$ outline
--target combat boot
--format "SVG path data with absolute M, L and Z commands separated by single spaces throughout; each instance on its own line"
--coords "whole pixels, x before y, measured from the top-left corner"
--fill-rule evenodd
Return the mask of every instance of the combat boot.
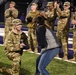
M 75 58 L 75 63 L 76 61 L 76 56 Z
M 19 73 L 13 73 L 15 74 L 11 74 L 14 75 L 19 75 Z
M 68 60 L 72 61 L 75 61 L 75 57 L 71 59 Z
M 59 58 L 59 54 L 58 54 L 55 56 Z
M 71 61 L 75 61 L 76 63 L 76 54 L 73 55 L 75 56 L 71 59 L 69 60 Z
M 75 57 L 72 59 L 69 60 L 72 61 L 76 62 L 76 57 Z
M 4 72 L 2 70 L 2 67 L 0 67 L 0 72 Z
M 26 51 L 29 52 L 33 50 L 30 48 Z
M 36 75 L 35 73 L 34 75 Z
M 34 53 L 32 50 L 32 48 L 30 48 L 26 51 L 29 52 Z
M 62 59 L 62 60 L 66 61 L 68 59 L 66 54 Z
M 38 48 L 35 48 L 34 51 L 34 53 L 38 53 Z

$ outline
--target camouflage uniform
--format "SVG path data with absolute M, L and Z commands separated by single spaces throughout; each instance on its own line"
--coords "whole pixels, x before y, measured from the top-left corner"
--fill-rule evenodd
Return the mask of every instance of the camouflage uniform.
M 45 16 L 44 16 L 46 20 L 45 19 L 45 24 L 50 28 L 54 30 L 54 24 L 57 16 L 56 11 L 57 10 L 53 8 L 52 10 L 47 10 L 47 12 L 45 12 Z M 47 7 L 54 6 L 54 3 L 52 2 L 48 2 Z
M 6 67 L 5 68 L 2 68 L 2 70 L 4 72 L 10 73 L 11 75 L 19 75 L 20 67 L 21 66 L 21 55 L 22 55 L 22 52 L 21 51 L 22 49 L 20 48 L 20 44 L 23 36 L 22 36 L 22 31 L 20 31 L 19 33 L 16 33 L 15 30 L 13 28 L 11 32 L 9 32 L 8 36 L 6 37 L 4 45 L 5 45 L 5 53 L 9 59 L 9 60 L 11 60 L 13 63 L 12 63 L 12 68 L 10 69 L 10 68 L 6 68 Z M 16 19 L 12 21 L 12 23 L 18 25 L 20 24 L 21 25 L 22 23 L 20 19 Z M 25 38 L 26 39 L 26 38 Z M 26 41 L 27 41 L 27 40 Z
M 30 49 L 31 47 L 31 40 L 33 40 L 33 45 L 35 49 L 34 52 L 38 53 L 36 52 L 38 52 L 37 47 L 38 49 L 37 37 L 36 39 L 35 27 L 34 23 L 33 23 L 36 17 L 39 16 L 39 11 L 37 10 L 34 12 L 30 11 L 27 15 L 26 17 L 26 21 L 27 23 L 27 18 L 30 17 L 32 18 L 32 22 L 27 24 L 28 30 L 28 42 L 30 46 Z M 34 3 L 32 3 L 35 5 L 38 5 Z M 32 49 L 29 50 L 31 51 Z
M 16 9 L 11 10 L 10 8 L 6 10 L 4 14 L 5 18 L 5 39 L 6 37 L 6 36 L 9 32 L 10 31 L 12 30 L 12 25 L 11 24 L 12 20 L 18 17 L 18 10 Z M 14 4 L 16 3 L 12 2 L 9 4 L 13 4 L 16 5 Z
M 73 36 L 73 44 L 74 56 L 76 62 L 76 25 L 74 25 Z M 76 12 L 75 12 L 72 17 L 72 20 L 76 20 Z
M 64 56 L 63 58 L 64 60 L 67 59 L 68 49 L 68 36 L 70 25 L 70 10 L 68 9 L 69 10 L 65 10 L 61 11 L 60 8 L 57 7 L 58 19 L 59 17 L 58 23 L 57 32 L 57 36 L 61 43 L 63 48 Z M 68 6 L 69 5 L 70 7 L 70 3 L 68 2 L 66 2 L 63 4 Z

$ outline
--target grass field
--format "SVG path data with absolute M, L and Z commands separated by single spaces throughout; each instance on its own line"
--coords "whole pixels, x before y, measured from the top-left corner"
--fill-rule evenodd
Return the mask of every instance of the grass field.
M 52 75 L 76 75 L 76 64 L 66 62 L 61 60 L 53 59 L 53 61 L 48 65 L 47 69 L 50 73 Z M 24 54 L 22 56 L 22 60 L 21 71 L 20 75 L 34 75 L 35 69 L 35 63 L 36 59 L 38 56 L 38 55 L 26 52 L 24 52 Z M 6 56 L 5 56 L 3 47 L 1 45 L 0 47 L 0 66 L 12 67 L 11 66 L 11 60 L 10 62 Z M 1 72 L 0 75 L 3 75 Z

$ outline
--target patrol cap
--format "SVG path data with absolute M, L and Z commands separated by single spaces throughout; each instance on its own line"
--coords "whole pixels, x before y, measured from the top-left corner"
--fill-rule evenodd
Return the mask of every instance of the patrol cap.
M 22 25 L 23 24 L 21 20 L 19 19 L 15 19 L 12 21 L 12 25 Z
M 66 1 L 68 2 L 64 2 L 64 5 L 69 6 L 70 6 L 70 2 Z
M 54 3 L 53 2 L 49 2 L 48 1 L 47 6 L 53 6 Z
M 13 1 L 11 1 L 10 4 L 13 4 L 15 7 L 16 3 Z
M 36 3 L 32 3 L 31 6 L 33 5 L 38 6 Z

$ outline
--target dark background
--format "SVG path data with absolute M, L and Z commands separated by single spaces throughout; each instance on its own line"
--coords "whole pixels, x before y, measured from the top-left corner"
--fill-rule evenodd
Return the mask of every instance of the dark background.
M 21 18 L 20 17 L 23 13 L 25 17 L 26 15 L 26 13 L 28 5 L 33 1 L 31 0 L 3 0 L 2 4 L 1 2 L 0 5 L 0 22 L 4 22 L 4 17 L 5 5 L 6 3 L 12 1 L 16 2 L 16 8 L 17 8 L 19 12 L 19 16 L 17 17 Z M 64 3 L 66 1 L 72 2 L 71 3 L 71 11 L 75 11 L 76 7 L 76 0 L 47 0 L 47 2 L 50 1 L 56 1 Z M 42 3 L 41 5 L 42 1 L 45 1 L 43 0 L 39 0 L 38 4 L 40 9 L 42 5 Z

